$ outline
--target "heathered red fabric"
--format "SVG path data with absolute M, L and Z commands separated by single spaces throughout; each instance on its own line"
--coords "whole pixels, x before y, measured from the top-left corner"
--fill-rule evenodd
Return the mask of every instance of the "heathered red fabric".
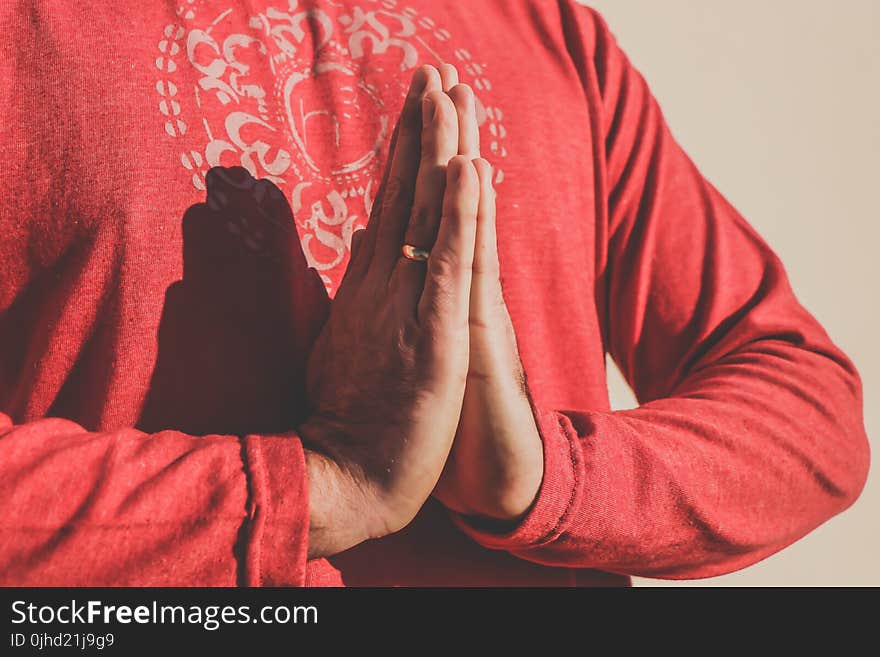
M 783 548 L 854 502 L 864 485 L 869 461 L 858 372 L 791 292 L 781 261 L 678 147 L 645 83 L 595 12 L 566 0 L 435 2 L 421 1 L 170 0 L 162 3 L 29 0 L 2 5 L 0 267 L 0 581 L 7 585 L 628 585 L 630 575 L 701 578 L 744 567 Z M 520 526 L 504 536 L 483 531 L 431 501 L 406 530 L 329 559 L 306 562 L 308 490 L 297 427 L 307 412 L 303 391 L 304 362 L 347 263 L 350 233 L 366 221 L 407 85 L 415 66 L 449 60 L 477 93 L 483 154 L 497 167 L 499 252 L 504 286 L 544 444 L 545 474 L 537 501 Z M 642 406 L 611 413 L 604 377 L 606 352 L 620 365 Z

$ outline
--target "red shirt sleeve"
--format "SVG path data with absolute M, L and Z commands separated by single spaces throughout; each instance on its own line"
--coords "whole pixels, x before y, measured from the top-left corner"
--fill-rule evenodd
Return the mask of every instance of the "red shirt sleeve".
M 174 431 L 147 434 L 133 429 L 101 433 L 89 432 L 67 419 L 43 419 L 15 426 L 7 415 L 0 416 L 0 586 L 61 586 L 166 586 L 303 585 L 305 573 L 308 531 L 308 489 L 303 450 L 297 435 L 193 436 Z
M 562 3 L 568 46 L 593 112 L 593 132 L 605 139 L 599 169 L 607 243 L 597 299 L 607 349 L 635 391 L 640 407 L 618 412 L 534 408 L 544 445 L 545 474 L 536 502 L 521 524 L 507 534 L 494 534 L 457 515 L 455 522 L 480 543 L 540 563 L 665 578 L 696 578 L 723 574 L 748 566 L 789 545 L 853 503 L 866 482 L 870 453 L 863 423 L 861 382 L 854 366 L 795 297 L 779 259 L 729 202 L 705 179 L 672 136 L 655 99 L 597 12 L 571 3 Z

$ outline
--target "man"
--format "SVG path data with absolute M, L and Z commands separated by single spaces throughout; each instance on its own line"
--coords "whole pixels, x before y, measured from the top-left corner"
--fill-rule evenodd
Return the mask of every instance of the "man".
M 21 40 L 6 45 L 2 60 L 4 153 L 0 296 L 0 458 L 3 518 L 0 577 L 3 584 L 261 585 L 627 585 L 630 575 L 703 578 L 745 567 L 783 548 L 854 502 L 864 484 L 869 460 L 856 369 L 794 297 L 779 260 L 675 143 L 650 92 L 596 12 L 570 2 L 476 3 L 317 2 L 197 3 L 130 9 L 94 0 L 73 8 L 3 8 L 3 24 Z M 612 413 L 605 388 L 604 353 L 613 355 L 641 401 L 638 409 Z

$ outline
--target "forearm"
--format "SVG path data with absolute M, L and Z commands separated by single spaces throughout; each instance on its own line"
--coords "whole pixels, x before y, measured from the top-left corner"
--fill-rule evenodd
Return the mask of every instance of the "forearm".
M 485 546 L 506 550 L 522 558 L 544 564 L 598 569 L 633 575 L 673 578 L 707 577 L 737 570 L 780 550 L 852 504 L 865 484 L 869 455 L 861 414 L 861 396 L 857 374 L 827 356 L 779 340 L 765 340 L 728 354 L 693 375 L 669 396 L 632 410 L 615 412 L 541 412 L 540 424 L 545 447 L 555 452 L 545 455 L 545 477 L 535 506 L 519 526 L 502 535 L 457 517 L 459 525 Z
M 304 575 L 307 513 L 302 449 L 296 436 L 191 436 L 174 430 L 148 434 L 132 429 L 91 433 L 65 419 L 44 419 L 17 426 L 0 413 L 0 509 L 3 519 L 0 538 L 0 581 L 7 585 L 188 585 L 219 586 L 302 583 Z
M 794 295 L 779 258 L 728 201 L 705 178 L 674 139 L 650 90 L 595 10 L 561 2 L 572 60 L 587 98 L 594 137 L 600 145 L 596 195 L 605 202 L 597 208 L 596 297 L 577 301 L 594 304 L 605 351 L 613 357 L 642 405 L 634 410 L 602 413 L 590 408 L 557 409 L 532 402 L 544 449 L 544 475 L 535 504 L 517 528 L 502 534 L 481 531 L 459 516 L 456 521 L 480 543 L 541 563 L 663 577 L 704 577 L 742 568 L 788 545 L 855 501 L 865 482 L 869 455 L 862 417 L 861 385 L 856 369 Z

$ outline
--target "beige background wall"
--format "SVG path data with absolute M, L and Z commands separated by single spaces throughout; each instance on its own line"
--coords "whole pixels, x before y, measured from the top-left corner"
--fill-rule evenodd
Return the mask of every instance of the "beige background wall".
M 880 370 L 880 211 L 878 207 L 880 180 L 880 3 L 876 0 L 842 0 L 838 3 L 786 0 L 706 0 L 596 0 L 589 3 L 603 14 L 623 47 L 648 80 L 674 133 L 703 172 L 759 231 L 782 258 L 799 299 L 820 321 L 861 370 L 865 391 L 865 423 L 872 442 L 873 466 L 864 494 L 854 506 L 787 550 L 739 573 L 688 584 L 729 585 L 880 585 Z M 608 376 L 614 405 L 619 408 L 636 404 L 616 370 Z M 640 585 L 666 584 L 656 580 L 637 580 Z

